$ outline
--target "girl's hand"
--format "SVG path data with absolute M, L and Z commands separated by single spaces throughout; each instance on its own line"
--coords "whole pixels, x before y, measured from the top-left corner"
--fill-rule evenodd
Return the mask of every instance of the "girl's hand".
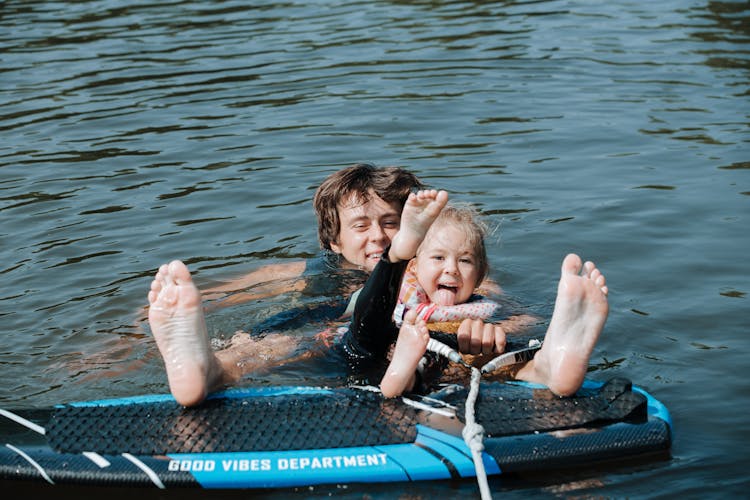
M 493 323 L 486 323 L 481 320 L 465 319 L 459 327 L 457 334 L 459 349 L 459 353 L 472 355 L 485 354 L 500 353 L 504 352 L 506 344 L 506 336 L 505 332 L 501 326 Z

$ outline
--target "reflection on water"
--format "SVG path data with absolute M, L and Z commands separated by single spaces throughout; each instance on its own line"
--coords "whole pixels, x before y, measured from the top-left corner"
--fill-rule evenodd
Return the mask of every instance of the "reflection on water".
M 593 376 L 631 376 L 671 404 L 684 431 L 700 436 L 708 426 L 697 415 L 727 410 L 717 435 L 695 444 L 678 440 L 676 453 L 683 461 L 708 456 L 704 479 L 736 485 L 722 447 L 731 449 L 747 423 L 732 407 L 737 392 L 748 392 L 742 380 L 706 389 L 724 402 L 707 403 L 689 390 L 742 367 L 749 268 L 746 260 L 748 200 L 748 5 L 743 1 L 594 2 L 542 1 L 202 2 L 60 2 L 10 0 L 0 6 L 0 104 L 1 324 L 3 331 L 0 402 L 40 407 L 66 400 L 166 391 L 162 368 L 141 318 L 150 277 L 161 263 L 177 257 L 187 262 L 202 287 L 215 285 L 264 263 L 308 258 L 318 250 L 310 199 L 316 186 L 331 171 L 360 160 L 408 166 L 432 185 L 449 188 L 457 199 L 476 202 L 497 229 L 489 244 L 494 275 L 513 298 L 544 318 L 550 314 L 558 264 L 567 250 L 598 260 L 611 285 L 612 310 L 605 337 L 592 360 Z M 209 315 L 213 336 L 227 336 L 305 296 L 284 296 Z M 610 478 L 622 496 L 650 495 L 664 470 L 635 472 L 636 481 Z M 265 376 L 258 384 L 298 377 L 307 381 L 320 375 L 295 371 Z M 674 491 L 690 489 L 691 475 L 675 465 Z M 560 490 L 600 491 L 585 481 L 561 482 Z

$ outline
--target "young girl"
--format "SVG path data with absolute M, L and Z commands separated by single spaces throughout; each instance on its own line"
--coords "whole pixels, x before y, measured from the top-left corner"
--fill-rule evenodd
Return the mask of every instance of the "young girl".
M 418 251 L 424 258 L 411 260 L 404 274 L 397 306 L 394 311 L 393 320 L 400 327 L 407 310 L 415 309 L 418 318 L 434 326 L 437 330 L 455 333 L 458 325 L 464 319 L 488 319 L 498 310 L 499 304 L 473 292 L 487 276 L 488 265 L 484 239 L 487 229 L 475 210 L 467 206 L 446 206 L 431 227 Z M 456 285 L 457 279 L 453 277 L 453 273 L 465 276 L 469 287 L 475 280 L 475 289 L 463 287 L 459 289 Z
M 397 396 L 413 388 L 416 380 L 417 368 L 426 350 L 430 329 L 455 332 L 464 319 L 487 320 L 493 316 L 499 307 L 497 303 L 474 293 L 487 274 L 488 266 L 484 238 L 487 230 L 478 218 L 476 211 L 467 206 L 445 206 L 421 239 L 419 232 L 409 234 L 410 228 L 404 226 L 393 240 L 392 251 L 404 258 L 411 254 L 401 243 L 408 239 L 412 248 L 416 245 L 415 258 L 410 261 L 405 270 L 397 305 L 394 310 L 393 319 L 401 328 L 391 360 L 380 385 L 383 395 L 387 397 Z M 505 332 L 497 325 L 487 324 L 486 338 L 478 339 L 490 346 L 498 353 L 503 351 L 505 344 Z

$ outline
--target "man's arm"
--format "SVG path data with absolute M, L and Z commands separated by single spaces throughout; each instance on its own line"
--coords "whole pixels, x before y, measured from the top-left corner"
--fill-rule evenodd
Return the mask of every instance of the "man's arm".
M 306 261 L 296 261 L 296 262 L 266 265 L 247 274 L 218 286 L 212 287 L 202 291 L 202 299 L 211 301 L 203 304 L 206 312 L 230 306 L 294 291 L 302 291 L 306 285 L 306 281 L 301 277 L 306 268 Z M 136 312 L 133 326 L 136 332 L 142 332 L 143 323 L 147 318 L 147 305 Z M 252 291 L 242 292 L 238 291 L 253 287 Z
M 306 261 L 297 261 L 295 262 L 266 265 L 249 273 L 218 286 L 213 287 L 203 290 L 203 296 L 204 300 L 211 300 L 223 297 L 231 293 L 250 288 L 261 288 L 264 290 L 260 292 L 263 297 L 275 295 L 288 291 L 286 285 L 302 275 L 306 268 Z M 279 286 L 280 290 L 276 293 L 274 293 L 275 284 Z
M 306 261 L 297 261 L 295 262 L 266 265 L 249 273 L 218 286 L 212 287 L 203 291 L 203 299 L 210 302 L 205 305 L 207 312 L 218 309 L 291 292 L 304 290 L 307 281 L 301 277 L 306 268 Z M 247 291 L 241 290 L 252 289 Z

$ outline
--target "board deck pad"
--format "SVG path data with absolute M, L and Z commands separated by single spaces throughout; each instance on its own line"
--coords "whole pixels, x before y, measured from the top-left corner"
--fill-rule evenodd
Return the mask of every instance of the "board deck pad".
M 214 398 L 195 408 L 185 408 L 172 401 L 135 404 L 93 406 L 63 406 L 56 409 L 47 425 L 47 439 L 52 449 L 62 453 L 79 453 L 89 450 L 105 453 L 159 454 L 314 449 L 365 446 L 414 442 L 416 435 L 417 411 L 398 398 L 386 399 L 374 392 L 352 389 L 339 389 L 325 394 L 279 395 L 246 399 Z M 640 411 L 640 420 L 646 418 L 646 399 L 631 391 L 630 381 L 614 378 L 599 390 L 582 393 L 572 398 L 558 398 L 546 389 L 509 391 L 507 385 L 495 383 L 482 384 L 477 405 L 477 421 L 483 425 L 487 437 L 574 428 L 595 423 L 634 419 Z M 457 403 L 457 416 L 463 422 L 466 390 L 451 393 L 450 402 Z

